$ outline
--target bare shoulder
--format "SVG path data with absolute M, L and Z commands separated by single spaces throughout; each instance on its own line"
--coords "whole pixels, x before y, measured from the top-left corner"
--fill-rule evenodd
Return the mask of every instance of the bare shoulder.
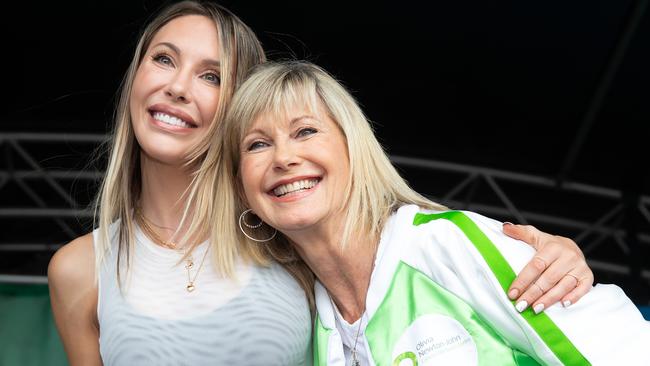
M 90 319 L 92 324 L 96 320 L 97 290 L 95 271 L 95 264 L 92 234 L 87 234 L 74 240 L 60 248 L 51 259 L 48 268 L 48 280 L 52 305 L 57 322 L 57 326 L 61 327 L 60 320 L 64 320 L 70 324 L 74 324 L 73 318 Z
M 48 279 L 51 287 L 68 286 L 94 286 L 95 258 L 92 232 L 75 239 L 62 247 L 56 252 L 50 261 L 48 268 Z
M 92 234 L 86 234 L 61 247 L 52 258 L 48 267 L 48 278 L 51 304 L 56 326 L 62 340 L 71 365 L 102 365 L 99 350 L 99 323 L 97 315 L 98 295 L 98 289 L 95 279 L 95 259 Z

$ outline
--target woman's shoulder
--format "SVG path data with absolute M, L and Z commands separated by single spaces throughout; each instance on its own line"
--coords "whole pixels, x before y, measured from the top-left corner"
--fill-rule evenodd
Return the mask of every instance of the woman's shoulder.
M 48 267 L 48 280 L 50 292 L 50 299 L 55 320 L 60 333 L 66 342 L 66 350 L 71 342 L 71 337 L 75 337 L 81 334 L 86 335 L 98 336 L 97 306 L 98 296 L 94 270 L 94 259 L 93 234 L 89 233 L 73 240 L 59 249 L 52 258 Z M 88 345 L 97 343 L 88 343 L 84 341 L 83 344 Z
M 78 286 L 83 284 L 94 285 L 95 269 L 95 259 L 92 233 L 88 233 L 75 239 L 61 247 L 53 256 L 48 266 L 48 279 L 51 285 L 57 286 L 62 285 Z
M 437 211 L 425 209 L 415 206 L 406 206 L 409 216 L 402 219 L 403 227 L 408 225 L 410 229 L 402 231 L 407 233 L 416 249 L 415 253 L 425 257 L 426 253 L 441 257 L 445 256 L 457 258 L 473 259 L 475 263 L 483 265 L 495 258 L 500 258 L 499 263 L 508 264 L 517 271 L 521 270 L 534 254 L 534 250 L 530 245 L 507 236 L 503 232 L 503 223 L 475 212 L 460 210 Z
M 463 226 L 475 224 L 482 227 L 501 227 L 502 223 L 498 221 L 475 212 L 463 210 L 453 210 L 455 209 L 439 210 L 422 207 L 412 204 L 402 206 L 393 214 L 393 218 L 413 226 L 420 226 L 424 224 L 439 222 L 450 222 L 459 226 Z
M 471 211 L 457 210 L 434 210 L 413 205 L 405 205 L 400 208 L 392 219 L 394 236 L 410 241 L 412 245 L 426 251 L 430 251 L 435 248 L 444 251 L 464 251 L 465 247 L 478 245 L 485 242 L 490 242 L 490 247 L 494 246 L 498 249 L 509 249 L 514 240 L 503 234 L 501 222 Z M 528 245 L 521 245 L 526 249 Z

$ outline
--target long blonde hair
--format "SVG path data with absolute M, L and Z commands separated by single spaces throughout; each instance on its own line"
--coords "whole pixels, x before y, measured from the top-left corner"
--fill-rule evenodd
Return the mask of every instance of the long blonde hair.
M 183 1 L 167 7 L 155 16 L 144 29 L 136 47 L 133 58 L 121 85 L 121 92 L 114 119 L 114 125 L 108 151 L 109 157 L 107 169 L 94 205 L 94 227 L 99 227 L 99 240 L 95 246 L 95 268 L 97 274 L 106 257 L 111 251 L 111 240 L 118 240 L 117 267 L 118 281 L 120 277 L 120 261 L 125 259 L 127 270 L 130 264 L 134 243 L 134 222 L 132 213 L 140 195 L 142 182 L 139 169 L 140 149 L 133 132 L 129 102 L 136 73 L 155 34 L 165 25 L 173 19 L 188 15 L 201 15 L 213 20 L 218 33 L 221 50 L 221 92 L 219 98 L 219 107 L 207 133 L 188 158 L 187 166 L 197 165 L 203 160 L 218 126 L 223 118 L 234 92 L 252 67 L 265 61 L 265 55 L 260 43 L 252 30 L 231 12 L 218 5 L 193 1 Z M 229 273 L 232 269 L 231 261 L 222 262 L 217 252 L 215 256 L 217 268 Z M 119 221 L 115 232 L 109 232 L 109 228 L 115 221 Z M 232 245 L 227 248 L 222 248 L 224 252 L 233 252 L 237 249 Z M 227 246 L 226 242 L 219 246 Z
M 447 208 L 433 202 L 414 191 L 397 172 L 376 138 L 369 122 L 351 94 L 329 74 L 317 66 L 307 62 L 291 61 L 258 65 L 236 92 L 226 116 L 214 137 L 216 141 L 204 160 L 192 196 L 196 202 L 219 202 L 211 206 L 211 213 L 199 219 L 211 221 L 222 242 L 239 242 L 243 247 L 261 246 L 243 235 L 238 228 L 238 215 L 246 208 L 239 173 L 240 154 L 242 150 L 241 140 L 257 117 L 267 113 L 281 115 L 292 106 L 305 106 L 314 113 L 321 107 L 338 125 L 346 139 L 351 174 L 346 188 L 343 211 L 344 227 L 341 244 L 345 245 L 350 237 L 357 234 L 379 236 L 386 220 L 400 205 L 415 204 L 425 208 L 443 210 Z M 275 238 L 262 246 L 267 254 L 283 263 L 290 263 L 301 275 L 300 279 L 303 284 L 313 282 L 313 275 L 299 257 L 284 235 L 278 233 Z M 260 233 L 260 237 L 266 237 L 269 231 Z M 198 227 L 207 223 L 197 222 Z

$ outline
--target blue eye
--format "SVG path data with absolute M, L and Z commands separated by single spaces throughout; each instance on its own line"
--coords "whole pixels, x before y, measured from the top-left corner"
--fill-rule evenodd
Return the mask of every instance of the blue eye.
M 215 85 L 220 85 L 221 81 L 219 74 L 213 72 L 209 72 L 201 76 L 203 79 Z
M 303 128 L 298 131 L 296 135 L 298 137 L 305 137 L 314 134 L 318 132 L 316 129 L 312 128 Z
M 269 146 L 268 144 L 262 141 L 254 141 L 254 142 L 250 144 L 247 150 L 248 151 L 253 151 L 261 149 L 261 148 Z
M 173 65 L 172 59 L 167 55 L 163 53 L 161 54 L 157 54 L 151 57 L 156 62 L 164 65 L 171 66 Z

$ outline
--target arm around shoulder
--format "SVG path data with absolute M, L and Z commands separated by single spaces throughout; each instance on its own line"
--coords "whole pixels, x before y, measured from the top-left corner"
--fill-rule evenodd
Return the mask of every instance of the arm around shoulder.
M 644 320 L 639 311 L 619 287 L 612 285 L 597 285 L 585 294 L 579 302 L 566 308 L 556 304 L 546 309 L 544 314 L 536 315 L 529 310 L 524 314 L 517 314 L 509 303 L 502 302 L 511 315 L 520 320 L 520 327 L 525 334 L 530 347 L 524 351 L 535 353 L 543 362 L 554 363 L 556 357 L 568 364 L 584 364 L 575 360 L 585 360 L 594 365 L 630 364 L 639 365 L 650 365 L 650 355 L 647 351 L 647 346 L 650 342 L 650 323 Z M 503 257 L 513 269 L 518 270 L 530 256 L 531 249 L 520 243 L 515 242 L 499 233 L 497 224 L 474 214 L 477 223 L 494 244 Z M 526 317 L 526 322 L 521 321 Z
M 99 329 L 97 317 L 97 286 L 95 280 L 95 261 L 92 234 L 87 234 L 72 241 L 57 251 L 51 260 L 48 269 L 48 278 L 52 308 L 56 325 L 67 355 L 71 365 L 101 365 L 102 361 L 99 353 Z

